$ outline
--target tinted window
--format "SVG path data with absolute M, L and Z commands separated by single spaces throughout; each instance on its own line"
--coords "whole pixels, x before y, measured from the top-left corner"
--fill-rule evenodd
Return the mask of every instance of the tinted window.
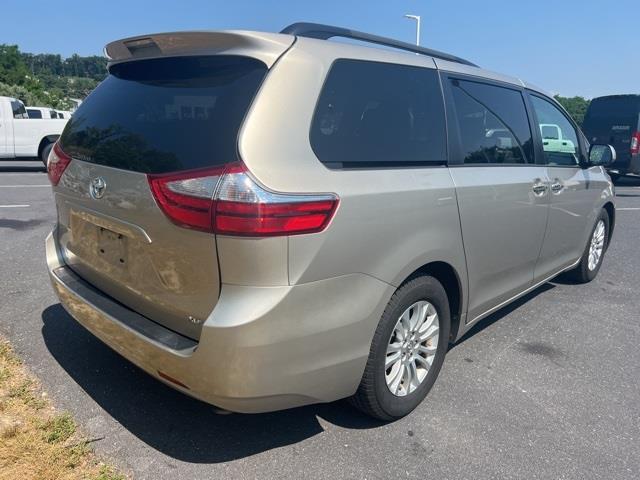
M 627 96 L 596 98 L 590 104 L 588 110 L 587 117 L 596 118 L 608 118 L 636 116 L 640 113 L 640 96 L 631 96 Z
M 61 137 L 62 148 L 69 154 L 82 160 L 117 168 L 152 173 L 157 173 L 190 169 L 226 163 L 237 159 L 237 134 L 244 116 L 266 72 L 266 65 L 256 60 L 244 57 L 222 56 L 196 56 L 155 59 L 119 64 L 112 67 L 108 78 L 100 84 L 82 104 L 70 119 Z
M 14 118 L 17 119 L 22 119 L 29 118 L 25 107 L 23 103 L 19 101 L 11 101 L 11 105 Z
M 538 122 L 543 144 L 543 148 L 546 162 L 550 165 L 554 165 L 569 166 L 578 165 L 578 158 L 579 146 L 576 131 L 565 115 L 554 105 L 548 101 L 536 96 L 531 96 L 533 106 Z
M 533 163 L 533 141 L 523 97 L 519 91 L 475 82 L 452 80 L 452 91 L 459 130 L 464 163 L 473 164 L 514 164 Z
M 41 119 L 42 117 L 42 113 L 40 110 L 32 109 L 27 109 L 27 111 L 29 118 L 36 119 Z
M 390 64 L 349 60 L 338 60 L 332 66 L 320 96 L 312 124 L 310 136 L 312 147 L 319 159 L 328 166 L 332 168 L 366 166 L 394 166 L 446 161 L 444 107 L 438 75 L 435 70 Z
M 57 112 L 54 111 L 50 111 L 50 118 L 54 119 L 59 117 L 58 116 Z

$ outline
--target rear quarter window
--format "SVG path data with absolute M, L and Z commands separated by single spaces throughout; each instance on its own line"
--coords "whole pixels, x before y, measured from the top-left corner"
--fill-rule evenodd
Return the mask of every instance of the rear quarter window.
M 153 59 L 117 64 L 111 67 L 110 74 L 81 105 L 68 122 L 61 137 L 62 148 L 71 156 L 84 161 L 116 168 L 146 173 L 160 173 L 193 169 L 223 164 L 237 159 L 237 135 L 242 121 L 267 70 L 263 62 L 247 57 L 222 56 L 195 56 Z
M 437 71 L 431 69 L 393 64 L 342 59 L 334 62 L 328 75 L 318 101 L 311 127 L 310 136 L 311 145 L 318 159 L 329 168 L 380 167 L 405 166 L 446 163 L 446 136 L 443 100 Z

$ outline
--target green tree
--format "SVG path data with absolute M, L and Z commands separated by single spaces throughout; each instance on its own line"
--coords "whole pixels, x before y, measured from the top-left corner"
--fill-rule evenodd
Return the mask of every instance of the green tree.
M 582 125 L 586 111 L 591 101 L 580 96 L 568 97 L 563 97 L 559 95 L 555 95 L 555 99 L 561 104 L 580 126 Z
M 24 62 L 17 45 L 10 45 L 0 44 L 0 81 L 9 84 L 23 85 L 29 74 L 29 70 Z

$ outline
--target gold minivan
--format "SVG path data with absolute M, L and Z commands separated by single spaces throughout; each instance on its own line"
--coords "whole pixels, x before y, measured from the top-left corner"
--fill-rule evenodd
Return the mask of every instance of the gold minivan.
M 279 34 L 239 31 L 162 33 L 115 41 L 106 47 L 109 75 L 74 113 L 49 157 L 48 168 L 58 214 L 57 224 L 45 243 L 53 288 L 70 314 L 101 340 L 154 377 L 191 396 L 237 412 L 261 412 L 350 397 L 354 404 L 369 414 L 388 421 L 406 415 L 420 403 L 434 384 L 449 346 L 479 320 L 566 270 L 579 282 L 591 281 L 599 270 L 615 224 L 614 189 L 603 167 L 616 157 L 609 145 L 590 146 L 574 122 L 550 96 L 521 80 L 484 70 L 461 58 L 383 38 L 324 25 L 294 24 Z M 345 37 L 392 48 L 376 48 L 330 41 L 330 37 Z M 563 145 L 545 140 L 543 133 L 550 129 L 562 135 Z

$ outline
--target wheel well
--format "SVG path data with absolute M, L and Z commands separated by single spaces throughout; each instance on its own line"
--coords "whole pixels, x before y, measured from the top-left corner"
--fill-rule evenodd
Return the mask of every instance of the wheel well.
M 603 207 L 606 211 L 608 213 L 609 219 L 609 227 L 608 244 L 610 243 L 614 229 L 615 225 L 615 209 L 612 203 L 608 201 Z
M 40 157 L 43 150 L 48 144 L 53 143 L 59 138 L 59 135 L 50 135 L 45 137 L 40 141 L 40 143 L 38 149 L 38 157 Z
M 447 262 L 437 262 L 432 262 L 421 267 L 412 273 L 407 279 L 423 275 L 429 275 L 437 279 L 443 286 L 447 294 L 449 302 L 451 323 L 450 334 L 450 342 L 456 338 L 458 332 L 461 314 L 462 304 L 462 291 L 459 276 L 453 267 Z

